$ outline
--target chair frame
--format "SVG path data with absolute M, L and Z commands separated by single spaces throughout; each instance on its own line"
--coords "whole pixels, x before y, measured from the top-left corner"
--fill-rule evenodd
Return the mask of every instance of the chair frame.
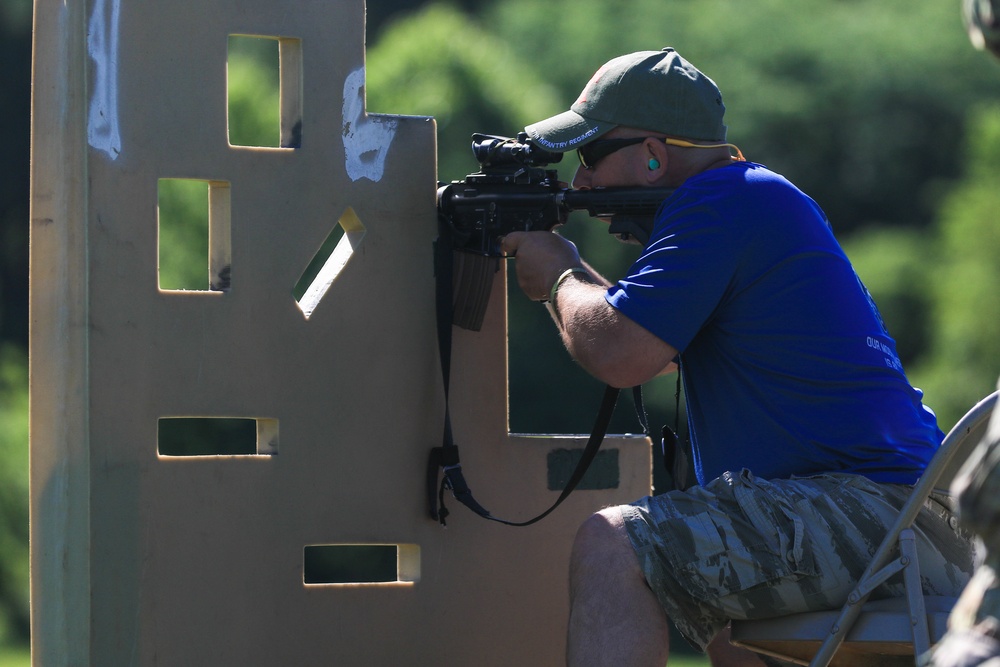
M 817 652 L 809 663 L 810 667 L 826 667 L 832 660 L 859 618 L 871 593 L 893 575 L 902 572 L 910 621 L 915 659 L 930 649 L 931 641 L 927 621 L 927 611 L 920 581 L 920 574 L 912 526 L 924 503 L 933 491 L 949 483 L 955 473 L 980 440 L 969 437 L 987 425 L 1000 391 L 995 391 L 980 401 L 965 414 L 948 433 L 923 474 L 916 483 L 910 496 L 873 556 L 871 561 L 845 603 Z M 734 622 L 733 643 L 764 653 L 739 639 L 737 627 L 742 624 L 754 622 Z M 799 661 L 789 656 L 774 655 L 785 660 Z

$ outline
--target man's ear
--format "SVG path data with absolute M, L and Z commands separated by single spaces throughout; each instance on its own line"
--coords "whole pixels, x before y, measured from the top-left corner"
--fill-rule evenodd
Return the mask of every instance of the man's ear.
M 647 167 L 645 173 L 647 182 L 651 184 L 662 180 L 667 173 L 669 162 L 669 157 L 666 144 L 663 142 L 654 138 L 649 138 L 643 143 L 644 153 L 644 158 Z

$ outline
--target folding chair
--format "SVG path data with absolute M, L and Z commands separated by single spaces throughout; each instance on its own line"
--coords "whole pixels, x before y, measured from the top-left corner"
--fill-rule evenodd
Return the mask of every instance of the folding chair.
M 762 620 L 732 622 L 731 642 L 761 654 L 796 664 L 814 667 L 839 666 L 861 667 L 911 664 L 945 633 L 948 614 L 958 598 L 923 595 L 912 526 L 924 502 L 935 489 L 948 489 L 954 476 L 984 435 L 999 392 L 994 392 L 978 403 L 960 419 L 947 435 L 874 555 L 872 560 L 840 611 L 814 612 Z M 903 573 L 905 597 L 867 602 L 871 592 L 899 571 Z

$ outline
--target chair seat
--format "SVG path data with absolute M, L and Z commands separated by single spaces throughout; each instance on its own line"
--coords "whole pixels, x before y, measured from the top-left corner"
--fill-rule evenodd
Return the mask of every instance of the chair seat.
M 865 667 L 869 665 L 883 667 L 898 664 L 913 665 L 913 634 L 905 597 L 869 601 L 862 608 L 861 613 L 830 665 L 837 666 Z M 829 634 L 840 613 L 840 609 L 831 611 L 813 612 L 761 620 L 732 622 L 731 642 L 757 652 L 806 665 Z M 931 642 L 935 642 L 944 634 L 949 614 L 956 601 L 955 597 L 924 596 Z

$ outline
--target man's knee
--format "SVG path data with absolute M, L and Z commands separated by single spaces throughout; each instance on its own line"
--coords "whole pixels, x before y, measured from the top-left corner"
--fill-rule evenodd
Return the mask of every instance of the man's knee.
M 601 510 L 589 516 L 579 527 L 576 537 L 576 542 L 587 544 L 591 542 L 602 543 L 619 535 L 624 535 L 624 524 L 619 507 L 610 507 Z
M 577 532 L 572 551 L 571 566 L 572 577 L 586 576 L 595 571 L 606 576 L 612 572 L 630 571 L 639 572 L 638 562 L 632 548 L 620 509 L 616 507 L 610 507 L 595 513 L 583 522 Z

